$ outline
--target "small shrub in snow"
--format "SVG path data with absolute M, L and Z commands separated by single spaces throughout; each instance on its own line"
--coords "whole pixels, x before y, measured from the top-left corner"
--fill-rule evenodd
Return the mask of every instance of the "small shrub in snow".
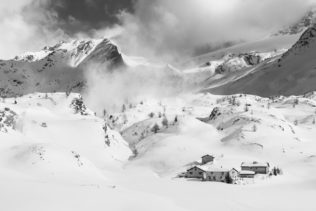
M 282 170 L 280 168 L 276 167 L 275 167 L 271 170 L 270 175 L 273 176 L 271 175 L 277 176 L 282 174 Z
M 295 106 L 299 104 L 299 100 L 297 99 L 295 99 L 293 103 L 293 108 L 297 107 Z
M 43 122 L 42 124 L 41 122 L 41 127 L 47 128 L 45 127 L 47 127 L 47 123 Z
M 152 118 L 156 115 L 152 112 L 151 113 L 150 112 L 148 116 L 151 118 Z
M 81 160 L 80 159 L 80 154 L 79 154 L 74 151 L 72 151 L 72 153 L 74 156 L 74 157 L 77 161 L 77 163 L 79 167 L 82 166 L 83 166 L 83 164 Z
M 240 106 L 240 102 L 238 101 L 236 96 L 233 96 L 228 99 L 230 105 L 236 106 Z
M 103 130 L 105 134 L 105 144 L 108 146 L 112 145 L 111 144 L 110 139 L 107 133 L 108 129 L 108 127 L 106 123 L 105 123 L 102 129 L 103 129 Z
M 295 120 L 294 122 L 294 126 L 295 124 L 297 127 L 298 123 L 298 120 Z
M 122 106 L 122 110 L 121 110 L 123 114 L 126 110 L 126 105 L 124 103 Z
M 87 115 L 86 108 L 86 107 L 83 101 L 82 97 L 78 97 L 80 98 L 74 98 L 71 103 L 71 107 L 73 108 L 75 113 L 78 114 L 78 113 L 82 115 Z
M 257 126 L 255 125 L 254 124 L 252 130 L 253 128 L 253 132 L 256 132 L 257 130 Z
M 209 120 L 214 120 L 219 116 L 221 115 L 220 109 L 217 107 L 215 107 L 212 111 L 209 117 Z
M 249 111 L 249 108 L 247 103 L 244 108 L 244 111 L 247 112 Z
M 138 153 L 138 150 L 135 148 L 132 149 L 133 157 L 137 157 Z
M 167 128 L 168 128 L 169 125 L 168 120 L 165 116 L 162 121 L 162 125 Z
M 159 125 L 157 124 L 156 124 L 152 127 L 151 131 L 155 133 L 157 133 L 160 129 Z
M 0 132 L 8 132 L 8 128 L 16 129 L 15 128 L 17 116 L 17 114 L 13 111 L 8 108 L 4 108 L 4 110 L 0 110 Z
M 174 123 L 175 124 L 179 123 L 178 122 L 178 116 L 175 116 Z

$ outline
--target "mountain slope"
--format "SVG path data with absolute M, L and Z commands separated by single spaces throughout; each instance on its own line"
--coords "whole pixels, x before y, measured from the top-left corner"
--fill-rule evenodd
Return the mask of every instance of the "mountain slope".
M 85 73 L 90 65 L 95 64 L 106 67 L 109 71 L 115 68 L 124 67 L 125 65 L 123 59 L 116 46 L 106 39 L 102 39 L 98 40 L 76 40 L 69 42 L 62 42 L 52 47 L 45 47 L 42 51 L 33 53 L 27 53 L 21 56 L 18 56 L 11 60 L 0 61 L 0 96 L 10 96 L 21 95 L 36 92 L 56 92 L 60 91 L 64 92 L 75 91 L 80 91 L 85 84 Z
M 295 44 L 288 51 L 275 61 L 266 63 L 254 69 L 249 73 L 240 79 L 222 86 L 210 89 L 208 90 L 214 93 L 226 94 L 241 93 L 253 94 L 262 96 L 281 95 L 303 94 L 310 91 L 316 90 L 316 62 L 315 58 L 316 50 L 316 25 L 306 30 Z

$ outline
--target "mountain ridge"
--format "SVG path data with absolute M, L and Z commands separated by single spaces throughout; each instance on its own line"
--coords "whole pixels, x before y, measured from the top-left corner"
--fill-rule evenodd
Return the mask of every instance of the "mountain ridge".
M 110 40 L 106 39 L 88 40 L 73 40 L 69 42 L 61 42 L 54 46 L 50 47 L 46 47 L 42 50 L 38 52 L 28 53 L 10 60 L 0 60 L 0 96 L 7 96 L 22 95 L 37 92 L 57 92 L 59 91 L 68 92 L 72 91 L 76 92 L 80 92 L 83 88 L 86 82 L 85 75 L 86 72 L 92 64 L 96 64 L 106 71 L 112 71 L 119 68 L 124 69 L 126 65 L 116 45 L 113 44 Z

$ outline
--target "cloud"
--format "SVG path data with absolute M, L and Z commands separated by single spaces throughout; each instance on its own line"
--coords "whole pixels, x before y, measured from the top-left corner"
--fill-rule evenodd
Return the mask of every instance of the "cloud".
M 128 55 L 148 57 L 152 60 L 157 60 L 163 63 L 177 60 L 190 55 L 199 47 L 208 44 L 218 45 L 241 40 L 247 41 L 261 39 L 287 25 L 291 24 L 305 13 L 309 5 L 307 1 L 303 3 L 298 0 L 171 0 L 138 0 L 134 6 L 134 13 L 124 11 L 117 15 L 122 24 L 103 30 L 95 30 L 96 35 L 104 35 L 110 33 L 117 35 L 114 39 L 119 45 L 121 51 Z M 111 112 L 119 110 L 125 102 L 136 102 L 148 97 L 162 98 L 168 96 L 176 95 L 184 91 L 190 90 L 190 83 L 180 76 L 178 81 L 169 74 L 172 70 L 163 68 L 159 69 L 138 67 L 121 72 L 117 70 L 110 74 L 103 74 L 106 70 L 101 71 L 94 67 L 90 67 L 86 72 L 88 80 L 87 100 L 92 109 L 101 112 L 104 107 Z
M 12 58 L 17 55 L 28 51 L 38 50 L 47 44 L 51 44 L 56 42 L 64 37 L 63 31 L 59 29 L 52 31 L 48 26 L 53 25 L 53 22 L 57 20 L 57 17 L 55 17 L 51 14 L 47 13 L 40 8 L 34 6 L 39 6 L 32 0 L 11 0 L 4 4 L 0 4 L 0 26 L 1 30 L 0 37 L 0 59 L 8 59 Z M 46 1 L 42 1 L 42 3 Z
M 134 104 L 149 98 L 161 98 L 174 96 L 178 95 L 184 91 L 183 86 L 183 78 L 166 67 L 158 67 L 156 68 L 143 66 L 131 67 L 127 67 L 123 69 L 117 69 L 113 71 L 106 69 L 107 65 L 92 64 L 86 69 L 85 74 L 87 81 L 87 88 L 84 93 L 85 99 L 89 106 L 91 108 L 95 111 L 102 112 L 104 108 L 109 112 L 116 112 L 120 110 L 123 104 L 128 105 L 130 102 Z
M 174 56 L 180 57 L 191 54 L 197 48 L 210 43 L 216 45 L 225 42 L 246 41 L 260 39 L 279 29 L 284 26 L 294 22 L 305 13 L 310 4 L 316 2 L 313 0 L 309 1 L 293 0 L 171 0 L 138 0 L 134 6 L 134 13 L 123 12 L 119 15 L 124 31 L 120 39 L 121 47 L 130 54 L 143 55 L 149 55 L 153 57 L 160 57 L 163 55 L 168 58 Z
M 174 57 L 179 58 L 190 55 L 198 49 L 210 45 L 219 46 L 223 43 L 259 39 L 280 28 L 293 22 L 303 15 L 309 5 L 316 2 L 313 0 L 188 0 L 110 0 L 106 1 L 100 0 L 77 0 L 75 8 L 72 0 L 11 0 L 5 4 L 0 4 L 0 26 L 2 30 L 0 37 L 0 58 L 9 58 L 26 51 L 38 50 L 44 46 L 69 37 L 92 36 L 101 36 L 105 32 L 121 32 L 121 37 L 118 41 L 122 50 L 129 54 L 140 55 L 166 61 Z

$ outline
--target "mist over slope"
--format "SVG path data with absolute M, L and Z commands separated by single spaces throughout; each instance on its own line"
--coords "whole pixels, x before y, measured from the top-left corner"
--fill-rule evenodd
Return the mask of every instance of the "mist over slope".
M 308 28 L 314 26 L 312 25 L 316 23 L 316 8 L 314 5 L 302 18 L 295 23 L 294 23 L 289 26 L 283 27 L 285 28 L 280 30 L 276 33 L 272 35 L 275 36 L 285 35 L 288 34 L 288 35 L 292 34 L 296 34 L 301 33 L 307 29 Z

